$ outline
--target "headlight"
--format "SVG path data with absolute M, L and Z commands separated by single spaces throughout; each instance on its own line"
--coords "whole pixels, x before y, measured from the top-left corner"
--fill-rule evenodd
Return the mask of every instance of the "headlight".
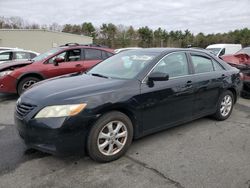
M 84 109 L 87 105 L 88 104 L 85 103 L 81 104 L 76 104 L 68 105 L 64 105 L 48 106 L 44 108 L 40 111 L 38 113 L 35 117 L 36 118 L 44 118 L 57 117 L 61 117 L 72 116 L 76 115 Z
M 14 71 L 2 71 L 4 72 L 0 72 L 0 77 L 2 77 L 8 75 Z

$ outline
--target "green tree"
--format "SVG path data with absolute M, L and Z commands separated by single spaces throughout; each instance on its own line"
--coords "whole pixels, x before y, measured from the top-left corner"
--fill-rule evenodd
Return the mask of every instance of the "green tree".
M 96 29 L 95 28 L 91 22 L 84 22 L 81 27 L 82 29 L 82 33 L 87 36 L 89 36 L 95 38 L 96 36 L 96 32 L 95 34 Z
M 138 29 L 138 33 L 140 41 L 139 42 L 139 46 L 144 47 L 150 47 L 152 46 L 153 32 L 153 31 L 146 26 L 144 27 L 142 27 Z
M 117 30 L 117 28 L 114 24 L 110 23 L 108 24 L 102 24 L 101 28 L 100 29 L 101 31 L 100 32 L 102 36 L 104 39 L 105 45 L 107 45 L 112 48 L 116 47 L 114 46 L 114 42 Z

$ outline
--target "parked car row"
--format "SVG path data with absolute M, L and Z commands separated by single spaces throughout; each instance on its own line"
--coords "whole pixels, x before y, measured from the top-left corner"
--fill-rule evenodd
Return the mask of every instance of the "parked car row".
M 114 51 L 111 49 L 97 46 L 85 45 L 81 45 L 73 43 L 71 43 L 49 50 L 49 51 L 39 55 L 34 58 L 29 58 L 29 60 L 23 61 L 14 61 L 6 62 L 0 65 L 0 92 L 11 93 L 16 93 L 20 95 L 26 90 L 34 84 L 42 80 L 59 76 L 66 74 L 77 72 L 82 72 L 87 70 L 101 61 L 113 55 Z M 11 52 L 14 54 L 17 52 Z M 1 59 L 1 53 L 0 56 Z
M 107 162 L 115 160 L 124 155 L 133 140 L 201 117 L 211 115 L 218 120 L 225 120 L 230 116 L 241 86 L 240 74 L 239 70 L 233 67 L 206 51 L 194 49 L 182 49 L 160 48 L 127 50 L 112 56 L 113 52 L 108 49 L 73 45 L 53 49 L 46 53 L 39 56 L 32 62 L 27 63 L 21 67 L 6 68 L 2 79 L 14 79 L 9 82 L 13 87 L 11 91 L 21 93 L 33 84 L 42 79 L 77 71 L 83 71 L 96 64 L 93 68 L 85 72 L 63 76 L 41 82 L 35 85 L 21 95 L 17 102 L 15 116 L 15 120 L 19 134 L 28 147 L 54 154 L 86 153 L 94 160 L 101 162 Z M 102 59 L 106 59 L 98 64 Z

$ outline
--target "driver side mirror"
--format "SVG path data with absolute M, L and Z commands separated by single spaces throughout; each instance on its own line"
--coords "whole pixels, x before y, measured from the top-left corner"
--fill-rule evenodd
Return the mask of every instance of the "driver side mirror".
M 169 80 L 169 75 L 167 73 L 157 72 L 152 72 L 154 73 L 150 73 L 148 77 L 148 84 L 151 88 L 154 84 L 153 85 L 154 81 L 165 81 Z
M 153 81 L 165 81 L 169 80 L 169 75 L 167 73 L 157 72 L 152 72 L 154 73 L 150 73 L 149 77 L 148 75 L 148 80 Z
M 53 62 L 54 65 L 56 66 L 60 65 L 58 64 L 65 61 L 65 59 L 61 57 L 56 57 Z

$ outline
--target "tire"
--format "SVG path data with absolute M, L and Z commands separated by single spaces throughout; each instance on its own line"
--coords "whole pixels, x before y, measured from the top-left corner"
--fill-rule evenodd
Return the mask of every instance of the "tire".
M 228 90 L 221 95 L 218 101 L 216 113 L 213 116 L 216 120 L 221 121 L 225 120 L 230 117 L 231 113 L 232 113 L 234 102 L 234 96 L 232 92 Z M 224 105 L 224 109 L 223 107 Z
M 21 79 L 21 80 L 18 84 L 17 88 L 17 92 L 19 96 L 29 88 L 29 87 L 38 82 L 41 81 L 39 78 L 35 77 L 28 77 Z
M 241 93 L 241 97 L 246 99 L 250 99 L 250 83 L 244 83 L 243 86 Z
M 90 157 L 94 160 L 98 162 L 109 162 L 117 159 L 124 155 L 127 150 L 132 142 L 133 134 L 133 126 L 131 120 L 124 114 L 120 112 L 116 111 L 112 111 L 107 113 L 100 117 L 90 130 L 87 141 L 87 150 Z M 115 129 L 119 127 L 121 129 Z

